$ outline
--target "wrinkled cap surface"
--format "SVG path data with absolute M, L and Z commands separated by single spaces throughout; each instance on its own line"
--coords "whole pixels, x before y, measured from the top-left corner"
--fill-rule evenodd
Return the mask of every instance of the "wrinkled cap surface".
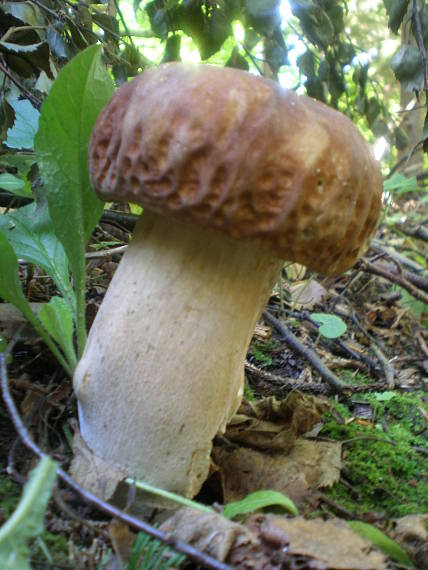
M 339 274 L 352 266 L 368 247 L 380 213 L 382 186 L 380 171 L 365 140 L 347 117 L 321 103 L 282 88 L 274 82 L 236 69 L 178 63 L 169 63 L 144 72 L 120 88 L 98 118 L 90 140 L 89 159 L 91 180 L 99 197 L 106 201 L 128 201 L 167 215 L 172 215 L 225 233 L 234 238 L 262 245 L 274 256 L 301 263 L 324 274 Z

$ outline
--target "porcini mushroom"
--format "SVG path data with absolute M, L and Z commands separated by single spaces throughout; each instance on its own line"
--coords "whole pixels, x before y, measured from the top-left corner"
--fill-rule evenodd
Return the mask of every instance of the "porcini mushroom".
M 87 345 L 75 372 L 74 385 L 79 404 L 80 431 L 85 442 L 107 471 L 110 466 L 119 472 L 189 497 L 194 496 L 207 476 L 213 437 L 224 428 L 240 404 L 243 392 L 244 358 L 256 323 L 271 292 L 284 259 L 296 261 L 329 276 L 346 271 L 368 247 L 381 209 L 381 173 L 364 139 L 348 118 L 320 103 L 285 90 L 272 81 L 230 68 L 170 63 L 147 71 L 120 88 L 99 117 L 91 137 L 89 156 L 91 179 L 98 196 L 105 201 L 127 201 L 143 205 L 144 212 L 112 281 L 89 334 Z

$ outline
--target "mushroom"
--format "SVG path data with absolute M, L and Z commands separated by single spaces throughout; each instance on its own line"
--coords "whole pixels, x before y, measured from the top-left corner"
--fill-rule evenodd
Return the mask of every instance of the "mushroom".
M 89 145 L 90 178 L 99 197 L 106 201 L 126 201 L 142 205 L 144 210 L 91 328 L 85 350 L 75 372 L 74 385 L 78 400 L 81 436 L 99 464 L 98 481 L 111 469 L 191 498 L 198 492 L 208 473 L 213 437 L 223 430 L 242 400 L 245 356 L 255 327 L 285 259 L 298 262 L 326 275 L 337 275 L 351 267 L 368 246 L 381 209 L 381 175 L 366 142 L 348 118 L 325 105 L 281 88 L 277 83 L 237 69 L 170 63 L 146 71 L 120 88 L 98 118 Z

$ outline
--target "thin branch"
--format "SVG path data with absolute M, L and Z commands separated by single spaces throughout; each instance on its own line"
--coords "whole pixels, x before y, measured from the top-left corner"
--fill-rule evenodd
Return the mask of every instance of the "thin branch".
M 384 278 L 393 283 L 397 284 L 401 287 L 409 292 L 412 296 L 426 304 L 428 304 L 428 294 L 423 292 L 409 281 L 405 275 L 397 272 L 391 272 L 384 268 L 365 259 L 364 259 L 359 262 L 363 270 L 367 272 Z
M 303 345 L 295 335 L 278 319 L 272 315 L 269 311 L 265 310 L 263 313 L 263 318 L 280 333 L 282 337 L 281 340 L 285 341 L 293 350 L 303 356 L 330 386 L 334 392 L 342 394 L 352 389 L 344 383 L 325 365 L 314 351 Z
M 231 567 L 207 555 L 188 544 L 178 539 L 173 534 L 165 533 L 108 503 L 100 499 L 92 493 L 84 489 L 78 484 L 59 466 L 57 472 L 58 477 L 77 493 L 88 503 L 97 509 L 150 536 L 166 544 L 175 550 L 185 555 L 189 558 L 207 568 L 215 570 L 232 570 Z M 0 370 L 2 395 L 11 419 L 19 436 L 24 444 L 28 448 L 40 458 L 47 456 L 33 441 L 23 423 L 9 390 L 5 357 L 2 352 L 0 355 Z
M 2 56 L 0 59 L 0 69 L 9 80 L 14 83 L 27 99 L 39 110 L 40 110 L 42 104 L 41 100 L 34 95 L 17 79 L 16 79 L 7 66 Z

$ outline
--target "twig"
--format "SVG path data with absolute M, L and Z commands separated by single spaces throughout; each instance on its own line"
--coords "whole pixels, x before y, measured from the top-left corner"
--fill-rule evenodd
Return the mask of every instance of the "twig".
M 37 110 L 40 110 L 42 104 L 41 100 L 34 95 L 17 79 L 13 75 L 5 63 L 5 62 L 2 56 L 0 59 L 0 69 L 9 79 L 13 83 L 14 83 L 27 99 L 35 106 Z
M 265 310 L 263 313 L 263 318 L 279 332 L 282 336 L 281 340 L 285 341 L 291 348 L 305 358 L 311 365 L 331 387 L 334 392 L 341 394 L 351 390 L 349 386 L 342 382 L 321 360 L 312 350 L 302 344 L 294 334 L 278 319 L 272 315 L 269 311 Z
M 188 544 L 178 539 L 171 534 L 165 533 L 154 527 L 102 500 L 83 488 L 78 484 L 59 466 L 57 472 L 58 477 L 83 498 L 88 503 L 112 517 L 116 518 L 128 525 L 166 544 L 175 550 L 185 555 L 197 563 L 214 570 L 232 570 L 231 567 L 207 555 Z M 47 455 L 34 443 L 22 421 L 9 390 L 5 358 L 3 352 L 0 355 L 0 365 L 1 387 L 2 393 L 8 412 L 17 432 L 25 446 L 35 453 L 38 457 L 42 458 Z
M 315 393 L 325 393 L 329 391 L 329 387 L 322 384 L 291 382 L 283 377 L 261 369 L 247 361 L 245 361 L 245 370 L 251 374 L 256 376 L 262 380 L 271 384 L 279 386 L 283 390 L 291 391 L 296 390 Z
M 359 262 L 361 267 L 367 272 L 384 278 L 391 282 L 396 283 L 409 292 L 412 296 L 426 304 L 428 304 L 428 294 L 424 293 L 409 281 L 404 274 L 401 275 L 395 272 L 393 273 L 384 268 L 365 259 L 364 259 Z
M 394 368 L 390 362 L 376 343 L 372 343 L 371 348 L 381 363 L 384 371 L 386 380 L 389 387 L 394 388 L 395 384 L 394 380 L 395 372 Z
M 115 254 L 120 254 L 124 252 L 128 246 L 127 245 L 123 245 L 114 248 L 96 251 L 97 252 L 90 252 L 85 254 L 85 258 L 87 259 L 100 258 L 109 257 Z

